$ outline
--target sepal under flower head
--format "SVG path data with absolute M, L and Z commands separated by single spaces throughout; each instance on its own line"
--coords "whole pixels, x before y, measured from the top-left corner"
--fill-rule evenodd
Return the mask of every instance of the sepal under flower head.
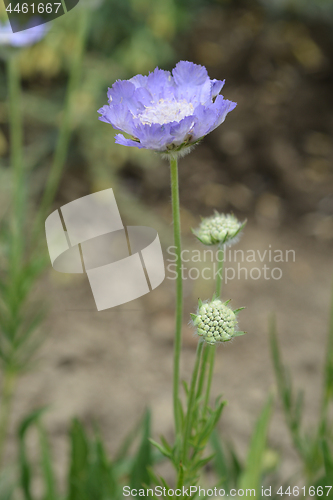
M 204 218 L 197 230 L 193 230 L 193 234 L 205 245 L 213 245 L 217 244 L 222 245 L 231 245 L 237 242 L 239 235 L 247 221 L 241 222 L 232 214 L 220 214 L 216 211 L 214 216 L 208 218 Z
M 193 324 L 197 329 L 197 334 L 207 343 L 211 345 L 229 341 L 234 337 L 245 334 L 245 332 L 237 331 L 237 315 L 243 308 L 232 310 L 227 304 L 231 301 L 229 300 L 223 303 L 220 299 L 214 298 L 211 302 L 203 303 L 200 299 L 199 301 L 197 314 L 191 314 Z

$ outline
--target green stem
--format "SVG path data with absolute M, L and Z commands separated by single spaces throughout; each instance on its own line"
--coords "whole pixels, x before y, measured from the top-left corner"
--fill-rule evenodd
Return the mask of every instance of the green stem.
M 180 442 L 181 432 L 181 419 L 180 410 L 179 389 L 180 357 L 182 338 L 181 338 L 183 307 L 183 288 L 181 270 L 181 241 L 180 218 L 179 192 L 178 175 L 178 165 L 177 158 L 170 159 L 171 182 L 172 208 L 175 251 L 177 259 L 176 264 L 177 279 L 176 280 L 176 322 L 175 331 L 174 354 L 173 388 L 173 402 L 175 426 L 176 437 L 176 441 Z
M 204 343 L 199 340 L 197 347 L 195 365 L 193 370 L 190 389 L 188 399 L 187 409 L 185 423 L 184 439 L 183 446 L 183 464 L 186 464 L 187 460 L 187 455 L 191 436 L 193 416 L 193 409 L 195 398 L 198 375 L 201 357 Z
M 224 261 L 224 250 L 223 246 L 221 249 L 219 246 L 217 253 L 217 268 L 216 289 L 216 298 L 220 298 L 222 290 L 222 280 Z
M 23 240 L 24 242 L 23 227 L 25 198 L 24 194 L 25 188 L 22 147 L 22 133 L 21 104 L 20 100 L 21 94 L 18 56 L 11 56 L 8 61 L 8 78 L 9 100 L 10 149 L 11 168 L 13 169 L 13 200 L 12 239 L 10 259 L 10 266 L 12 285 L 15 287 L 19 270 L 22 264 L 23 252 Z
M 16 382 L 16 373 L 8 367 L 4 373 L 3 378 L 2 395 L 0 411 L 0 465 L 2 462 L 3 456 L 5 449 L 6 440 L 8 431 L 8 427 L 10 420 L 11 410 L 13 398 L 15 392 Z
M 208 375 L 204 405 L 204 414 L 205 414 L 209 403 L 211 388 L 213 376 L 214 368 L 215 356 L 216 346 L 214 345 L 209 345 L 211 346 L 207 346 L 208 354 L 208 364 L 209 368 Z
M 213 346 L 207 346 L 207 351 L 209 348 L 208 355 L 208 360 L 207 362 L 209 366 L 207 384 L 205 396 L 204 407 L 204 413 L 205 415 L 209 402 L 214 369 L 216 346 Z M 216 289 L 215 293 L 217 298 L 221 298 L 222 286 L 222 278 L 224 262 L 224 247 L 220 248 L 219 246 L 217 253 L 218 266 L 218 270 L 216 282 Z
M 64 108 L 62 112 L 62 118 L 57 142 L 53 160 L 42 199 L 34 230 L 34 237 L 38 236 L 44 224 L 45 218 L 50 207 L 53 201 L 57 191 L 65 164 L 70 140 L 73 109 L 73 99 L 79 80 L 81 71 L 83 56 L 88 29 L 88 9 L 82 7 L 80 14 L 76 44 L 73 54 L 73 58 L 70 70 L 66 93 Z
M 205 381 L 206 377 L 207 366 L 209 350 L 207 345 L 204 345 L 203 350 L 201 367 L 200 368 L 199 380 L 198 381 L 197 396 L 198 400 L 200 398 L 203 391 Z

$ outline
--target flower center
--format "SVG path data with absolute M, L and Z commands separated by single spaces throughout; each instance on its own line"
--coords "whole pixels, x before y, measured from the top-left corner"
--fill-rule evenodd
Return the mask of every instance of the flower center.
M 160 99 L 156 105 L 145 107 L 145 110 L 138 117 L 141 123 L 150 125 L 154 123 L 163 124 L 169 123 L 174 121 L 178 122 L 187 116 L 192 116 L 194 109 L 192 103 L 188 103 L 185 99 L 180 101 Z

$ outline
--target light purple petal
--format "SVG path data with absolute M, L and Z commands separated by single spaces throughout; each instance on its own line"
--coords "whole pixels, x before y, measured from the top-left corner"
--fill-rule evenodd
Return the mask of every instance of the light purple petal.
M 224 99 L 222 95 L 218 95 L 213 105 L 214 107 L 217 111 L 218 116 L 213 128 L 211 130 L 215 129 L 217 127 L 222 123 L 223 123 L 228 113 L 234 109 L 237 105 L 237 103 Z
M 222 81 L 214 79 L 210 81 L 212 85 L 211 90 L 211 97 L 213 98 L 217 96 L 219 94 L 225 83 L 225 80 Z
M 172 72 L 173 77 L 176 84 L 180 86 L 183 85 L 202 85 L 209 77 L 206 69 L 204 66 L 198 65 L 188 61 L 180 61 L 175 67 Z
M 117 134 L 115 137 L 115 143 L 126 146 L 135 147 L 139 148 L 140 149 L 144 148 L 144 146 L 140 144 L 140 143 L 130 139 L 125 138 L 122 134 Z
M 144 110 L 144 104 L 137 98 L 141 96 L 145 89 L 135 89 L 134 84 L 126 80 L 117 80 L 113 85 L 108 91 L 109 103 L 110 106 L 117 105 L 121 105 L 127 107 L 131 112 L 134 116 L 140 111 Z
M 139 74 L 128 80 L 135 86 L 136 89 L 141 87 L 145 87 L 146 86 L 148 77 L 140 74 Z
M 142 87 L 135 90 L 133 97 L 135 99 L 137 106 L 138 110 L 143 110 L 145 106 L 146 107 L 151 106 L 153 102 L 153 98 L 151 94 L 147 89 L 147 88 Z
M 162 98 L 171 98 L 174 94 L 174 82 L 170 72 L 168 71 L 161 70 L 157 67 L 153 72 L 148 75 L 147 84 L 147 88 L 151 94 L 155 102 L 159 101 Z
M 219 126 L 225 119 L 228 113 L 234 109 L 237 104 L 231 101 L 224 99 L 222 95 L 218 95 L 214 103 L 207 107 L 200 106 L 195 110 L 195 114 L 197 121 L 194 126 L 193 133 L 193 140 L 196 140 L 206 135 Z
M 110 103 L 115 104 L 119 104 L 132 98 L 133 94 L 134 94 L 135 88 L 134 84 L 126 80 L 117 80 L 112 86 L 112 87 L 108 89 L 108 93 L 107 93 Z
M 173 124 L 170 129 L 170 133 L 174 138 L 172 142 L 177 146 L 183 143 L 192 133 L 193 127 L 196 121 L 194 116 L 189 116 L 182 119 L 178 124 L 177 122 L 174 126 Z
M 218 118 L 218 111 L 212 106 L 208 107 L 202 106 L 204 105 L 199 105 L 195 111 L 196 122 L 194 126 L 192 135 L 193 141 L 195 141 L 208 134 L 212 129 Z
M 134 133 L 135 127 L 132 114 L 127 108 L 126 106 L 120 105 L 116 105 L 112 106 L 108 105 L 105 105 L 97 111 L 102 115 L 99 119 L 104 122 L 109 123 L 116 129 L 123 131 L 132 135 L 136 135 Z
M 205 67 L 191 63 L 187 61 L 180 61 L 173 70 L 173 76 L 177 86 L 176 93 L 176 97 L 179 101 L 184 99 L 188 102 L 192 103 L 195 108 L 200 104 L 209 105 L 212 97 L 211 93 L 212 85 Z
M 203 84 L 199 85 L 192 85 L 190 82 L 187 86 L 185 85 L 176 88 L 176 96 L 178 100 L 185 100 L 190 103 L 192 103 L 194 108 L 200 104 L 207 105 L 211 104 L 211 83 L 208 77 Z
M 157 151 L 165 151 L 168 145 L 172 144 L 173 137 L 170 133 L 170 124 L 161 125 L 159 124 L 155 124 L 149 125 L 145 124 L 141 124 L 136 127 L 135 135 L 140 141 L 140 142 L 145 148 L 150 149 Z

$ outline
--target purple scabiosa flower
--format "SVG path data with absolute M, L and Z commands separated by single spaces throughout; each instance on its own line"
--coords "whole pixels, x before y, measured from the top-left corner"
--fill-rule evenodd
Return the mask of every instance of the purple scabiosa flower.
M 225 81 L 210 80 L 205 67 L 186 61 L 180 61 L 171 72 L 157 68 L 147 76 L 138 75 L 128 80 L 117 80 L 108 91 L 109 103 L 97 111 L 102 115 L 99 119 L 110 124 L 116 129 L 129 134 L 132 138 L 127 138 L 122 134 L 117 134 L 114 141 L 118 144 L 152 150 L 172 156 L 183 155 L 190 151 L 190 148 L 222 123 L 229 112 L 235 108 L 236 103 L 225 99 L 220 93 Z
M 8 20 L 5 24 L 0 24 L 0 45 L 15 47 L 20 47 L 32 45 L 36 43 L 42 39 L 50 28 L 43 24 L 36 26 L 36 22 L 32 18 L 27 25 L 27 29 L 13 33 L 11 26 Z

